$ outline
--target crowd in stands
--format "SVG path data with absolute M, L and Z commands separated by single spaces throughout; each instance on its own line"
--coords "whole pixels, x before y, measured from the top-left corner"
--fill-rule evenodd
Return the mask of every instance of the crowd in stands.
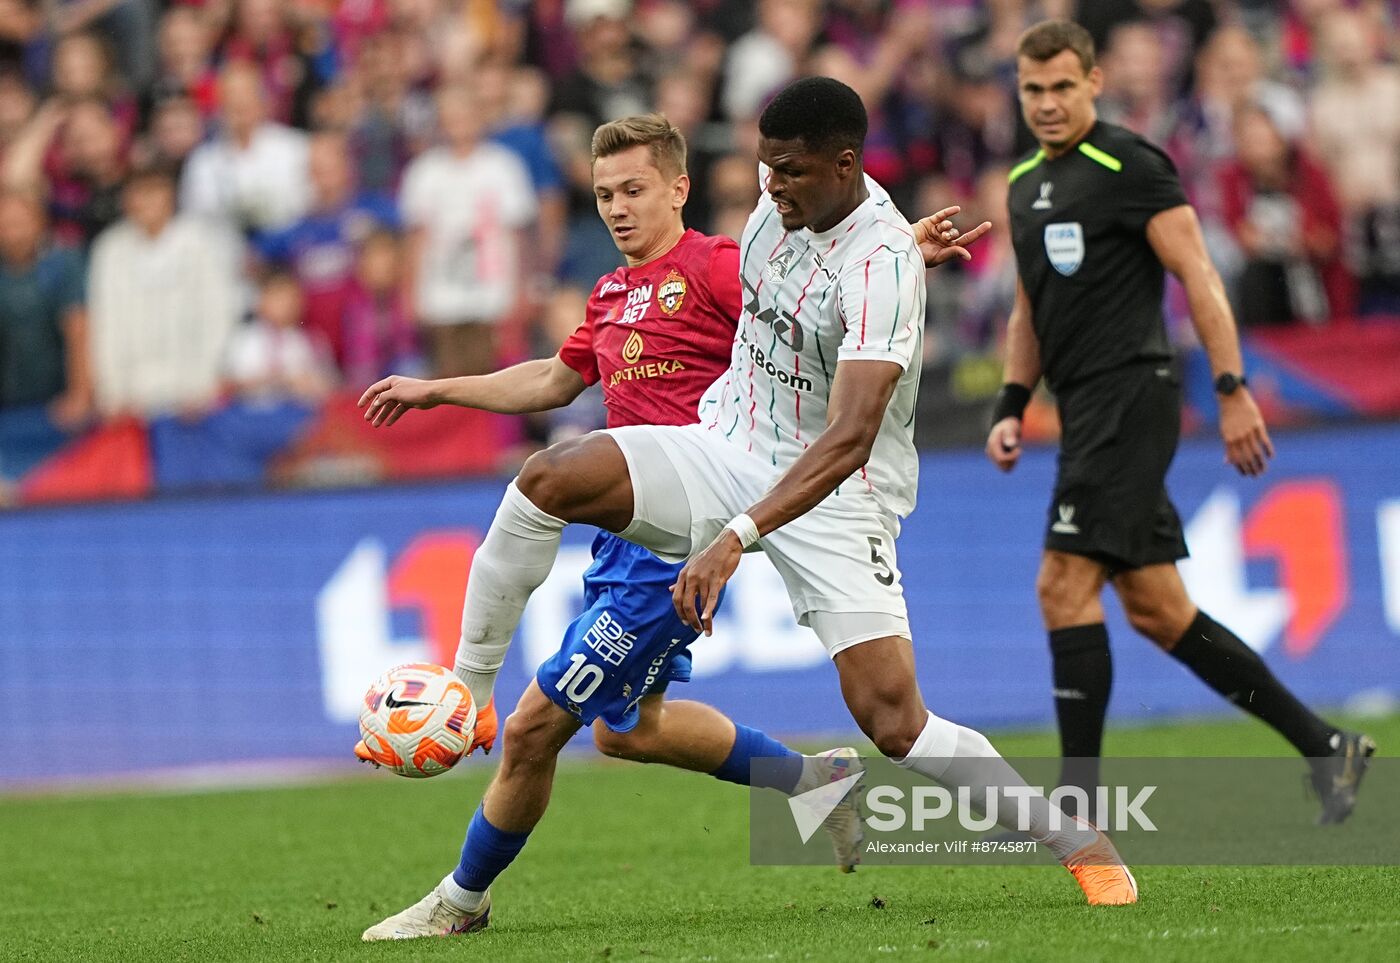
M 912 218 L 953 202 L 998 224 L 967 267 L 946 267 L 929 288 L 928 364 L 994 350 L 1014 292 L 1014 266 L 1005 223 L 1006 170 L 1033 145 L 1018 116 L 1014 43 L 1026 25 L 1048 16 L 1075 16 L 1095 35 L 1107 80 L 1100 115 L 1161 143 L 1177 163 L 1245 328 L 1400 315 L 1400 2 L 1372 0 L 532 0 L 0 0 L 0 486 L 91 425 L 118 418 L 195 420 L 231 406 L 314 408 L 389 373 L 465 375 L 552 351 L 577 321 L 594 279 L 621 263 L 593 206 L 588 139 L 600 122 L 659 108 L 690 141 L 690 226 L 737 237 L 756 198 L 756 118 L 770 94 L 800 74 L 831 74 L 858 89 L 872 116 L 864 163 Z M 574 431 L 595 417 L 587 407 L 552 424 Z M 1178 336 L 1189 337 L 1179 302 L 1171 311 Z

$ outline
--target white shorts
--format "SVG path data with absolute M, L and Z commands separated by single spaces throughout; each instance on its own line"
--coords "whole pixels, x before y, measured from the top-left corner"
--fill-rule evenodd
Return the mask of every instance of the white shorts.
M 759 545 L 784 580 L 798 623 L 813 628 L 831 656 L 859 642 L 891 636 L 911 638 L 895 550 L 899 519 L 880 508 L 868 492 L 833 494 L 811 511 L 761 539 Z M 621 535 L 670 561 L 680 561 L 707 547 L 729 521 L 761 499 L 781 474 L 776 468 L 699 425 L 682 426 L 632 426 L 608 430 L 627 460 L 634 493 L 634 521 Z

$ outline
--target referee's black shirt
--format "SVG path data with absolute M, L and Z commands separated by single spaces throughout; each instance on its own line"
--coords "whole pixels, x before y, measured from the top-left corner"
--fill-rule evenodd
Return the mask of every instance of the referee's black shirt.
M 1173 164 L 1162 151 L 1139 136 L 1118 126 L 1099 121 L 1075 148 L 1052 160 L 1038 150 L 1012 168 L 1009 201 L 1012 236 L 1019 274 L 1030 301 L 1044 376 L 1051 390 L 1058 393 L 1091 376 L 1140 361 L 1158 361 L 1172 358 L 1162 313 L 1164 270 L 1146 239 L 1145 227 L 1154 214 L 1188 203 Z

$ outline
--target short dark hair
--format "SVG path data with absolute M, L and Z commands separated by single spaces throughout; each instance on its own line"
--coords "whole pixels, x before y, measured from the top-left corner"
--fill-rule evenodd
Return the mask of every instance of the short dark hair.
M 1085 28 L 1074 22 L 1061 20 L 1047 20 L 1036 24 L 1026 30 L 1020 37 L 1017 44 L 1017 55 L 1039 62 L 1047 61 L 1067 50 L 1075 52 L 1086 74 L 1095 67 L 1095 50 L 1093 38 Z
M 868 117 L 860 97 L 851 87 L 830 77 L 808 77 L 791 83 L 777 94 L 763 111 L 759 119 L 759 131 L 763 137 L 776 140 L 801 140 L 809 150 L 819 151 L 851 149 L 860 154 L 868 129 Z

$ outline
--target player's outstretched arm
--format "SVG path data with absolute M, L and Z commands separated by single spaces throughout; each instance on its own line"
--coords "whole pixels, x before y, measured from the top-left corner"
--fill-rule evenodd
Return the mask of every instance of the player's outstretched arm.
M 933 268 L 954 259 L 972 260 L 972 255 L 967 249 L 993 228 L 990 221 L 985 221 L 966 233 L 962 234 L 951 219 L 962 211 L 960 206 L 953 205 L 919 220 L 913 226 L 915 240 L 927 268 Z
M 810 511 L 869 460 L 885 412 L 904 368 L 892 361 L 840 361 L 837 366 L 829 398 L 827 426 L 820 436 L 799 456 L 762 499 L 749 508 L 746 514 L 757 528 L 755 538 L 767 534 Z M 721 590 L 738 566 L 744 548 L 737 533 L 727 527 L 708 547 L 687 562 L 673 587 L 673 599 L 677 612 L 694 629 L 712 634 L 712 618 Z
M 394 375 L 372 384 L 361 397 L 357 405 L 366 409 L 364 418 L 376 427 L 392 425 L 410 409 L 427 409 L 446 404 L 508 414 L 542 411 L 566 406 L 586 388 L 582 377 L 556 356 L 522 363 L 488 375 L 426 380 Z
M 1021 454 L 1021 428 L 1024 409 L 1041 377 L 1041 367 L 1038 342 L 1032 322 L 1032 307 L 1022 284 L 1018 277 L 1016 295 L 1008 325 L 1003 387 L 999 393 L 985 450 L 987 455 L 1000 470 L 1008 472 L 1014 468 Z
M 1147 238 L 1162 265 L 1180 280 L 1187 294 L 1192 323 L 1208 356 L 1214 377 L 1225 373 L 1243 375 L 1243 365 L 1237 330 L 1221 279 L 1209 258 L 1194 209 L 1188 205 L 1180 205 L 1156 214 L 1146 225 Z M 1219 396 L 1220 432 L 1226 448 L 1226 460 L 1242 474 L 1255 477 L 1262 473 L 1275 452 L 1261 413 L 1248 389 L 1242 386 L 1227 395 Z

